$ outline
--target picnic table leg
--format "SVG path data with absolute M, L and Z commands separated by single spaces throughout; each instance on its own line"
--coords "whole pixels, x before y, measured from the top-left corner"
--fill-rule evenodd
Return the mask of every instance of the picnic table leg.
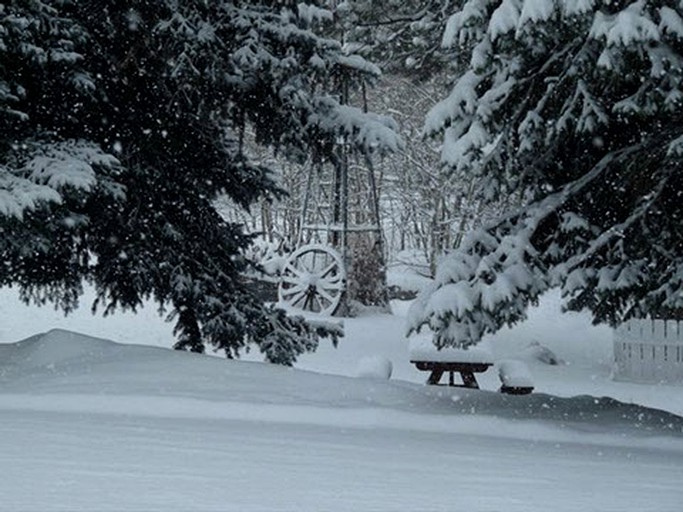
M 437 385 L 439 382 L 443 374 L 443 370 L 432 370 L 432 372 L 429 377 L 427 381 L 427 384 L 432 385 Z
M 461 371 L 461 375 L 464 387 L 476 389 L 479 389 L 479 387 L 473 372 Z

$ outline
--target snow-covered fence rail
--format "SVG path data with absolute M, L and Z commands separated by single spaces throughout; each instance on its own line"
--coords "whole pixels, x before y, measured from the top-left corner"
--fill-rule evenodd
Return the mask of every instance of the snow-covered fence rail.
M 669 320 L 633 319 L 623 324 L 614 332 L 615 379 L 626 380 L 648 382 L 683 382 L 683 321 Z

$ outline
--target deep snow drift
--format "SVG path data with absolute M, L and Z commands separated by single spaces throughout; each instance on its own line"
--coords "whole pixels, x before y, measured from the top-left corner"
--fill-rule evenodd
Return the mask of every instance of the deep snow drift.
M 613 367 L 612 330 L 603 326 L 593 326 L 587 314 L 561 313 L 559 294 L 547 294 L 537 307 L 531 309 L 527 321 L 511 329 L 506 328 L 485 340 L 480 347 L 493 354 L 495 361 L 520 359 L 528 365 L 537 391 L 564 397 L 580 395 L 607 396 L 623 401 L 663 409 L 683 416 L 683 395 L 681 386 L 667 385 L 649 385 L 613 381 Z M 125 343 L 137 343 L 170 348 L 173 344 L 172 326 L 159 317 L 153 304 L 140 309 L 137 314 L 119 313 L 106 317 L 91 315 L 89 306 L 95 298 L 92 290 L 86 288 L 82 307 L 67 317 L 49 307 L 27 307 L 20 303 L 15 289 L 0 289 L 0 343 L 10 343 L 57 327 Z M 404 338 L 405 318 L 410 302 L 393 301 L 391 314 L 369 313 L 358 318 L 344 319 L 346 335 L 336 349 L 324 340 L 316 353 L 300 356 L 297 368 L 338 375 L 356 377 L 362 358 L 379 357 L 392 362 L 392 379 L 420 383 L 425 383 L 426 373 L 417 371 L 410 363 L 409 341 Z M 497 367 L 478 377 L 483 388 L 493 390 L 500 386 Z M 262 361 L 262 356 L 257 350 L 243 356 L 243 360 Z M 417 335 L 418 340 L 429 341 L 429 332 Z M 552 360 L 560 364 L 547 364 Z
M 562 398 L 540 393 L 524 398 L 492 392 L 420 385 L 398 381 L 389 382 L 373 378 L 349 378 L 319 374 L 262 363 L 234 361 L 141 345 L 125 345 L 64 330 L 57 329 L 11 344 L 0 345 L 0 402 L 10 407 L 32 409 L 31 404 L 42 404 L 38 408 L 64 412 L 60 402 L 64 396 L 83 395 L 82 405 L 85 411 L 107 412 L 108 408 L 93 403 L 106 402 L 105 397 L 151 396 L 164 397 L 185 397 L 205 401 L 223 401 L 284 406 L 355 409 L 387 408 L 404 413 L 462 414 L 469 415 L 473 413 L 501 418 L 544 420 L 548 427 L 558 427 L 570 436 L 573 430 L 586 431 L 588 425 L 640 435 L 659 434 L 683 435 L 683 418 L 664 411 L 619 402 L 612 399 L 585 396 Z M 121 414 L 132 413 L 154 416 L 176 416 L 183 413 L 155 409 L 129 410 L 126 400 L 121 400 Z M 35 398 L 12 402 L 14 394 L 32 394 Z M 282 421 L 305 422 L 300 417 Z M 79 409 L 79 404 L 75 403 L 64 407 Z M 359 426 L 347 419 L 341 422 Z M 402 424 L 390 425 L 394 428 L 403 428 Z M 85 399 L 90 394 L 97 400 Z
M 448 510 L 454 509 L 523 511 L 628 510 L 678 511 L 680 507 L 680 469 L 683 465 L 683 418 L 661 411 L 594 397 L 557 398 L 540 392 L 523 398 L 491 392 L 427 386 L 410 382 L 324 375 L 252 362 L 231 361 L 141 345 L 123 345 L 57 329 L 13 344 L 0 345 L 0 467 L 5 469 L 0 485 L 3 509 L 10 510 Z

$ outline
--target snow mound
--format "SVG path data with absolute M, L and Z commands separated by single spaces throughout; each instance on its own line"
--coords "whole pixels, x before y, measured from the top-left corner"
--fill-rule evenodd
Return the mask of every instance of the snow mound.
M 393 368 L 391 361 L 384 357 L 376 355 L 372 356 L 367 356 L 362 358 L 359 362 L 356 373 L 358 377 L 366 378 L 383 379 L 385 380 L 390 379 Z
M 128 377 L 130 384 L 143 381 L 150 382 L 156 380 L 162 382 L 167 378 L 160 375 L 146 376 L 133 370 L 144 367 L 146 361 L 165 359 L 159 356 L 165 354 L 172 360 L 181 355 L 175 351 L 158 347 L 122 344 L 109 340 L 61 329 L 53 329 L 10 344 L 0 344 L 0 387 L 6 389 L 28 385 L 32 390 L 41 389 L 56 391 L 65 387 L 77 389 L 91 384 L 102 391 L 102 383 L 121 382 L 119 387 L 124 388 L 123 380 Z M 172 361 L 166 365 L 172 368 Z
M 12 345 L 5 345 L 2 352 L 10 352 L 6 355 L 14 365 L 27 369 L 47 368 L 51 369 L 57 366 L 62 366 L 70 363 L 81 364 L 100 359 L 109 351 L 113 349 L 117 344 L 111 341 L 60 329 L 54 329 L 44 333 L 38 334 Z
M 519 388 L 530 388 L 534 387 L 533 379 L 527 367 L 523 362 L 515 360 L 506 360 L 499 363 L 498 371 L 500 379 L 504 387 Z

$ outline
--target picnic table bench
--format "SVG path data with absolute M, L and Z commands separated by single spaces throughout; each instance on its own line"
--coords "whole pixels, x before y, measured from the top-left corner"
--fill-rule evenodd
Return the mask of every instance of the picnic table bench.
M 437 361 L 411 360 L 418 370 L 431 372 L 427 380 L 427 384 L 432 385 L 438 385 L 440 382 L 444 373 L 449 372 L 449 380 L 448 385 L 475 389 L 479 389 L 478 383 L 474 374 L 485 372 L 493 364 L 488 362 L 469 362 Z M 455 384 L 454 373 L 459 373 L 462 384 Z
M 447 347 L 439 350 L 427 342 L 422 341 L 418 343 L 411 343 L 410 352 L 410 360 L 418 370 L 430 372 L 427 382 L 428 385 L 444 385 L 476 389 L 480 389 L 475 374 L 486 372 L 493 364 L 493 359 L 488 351 L 477 348 L 463 349 Z M 512 360 L 498 361 L 498 374 L 502 384 L 500 391 L 506 394 L 527 394 L 532 392 L 534 388 L 531 376 L 523 362 Z M 449 373 L 448 384 L 440 384 L 444 373 Z M 459 373 L 461 383 L 456 383 L 454 374 Z

